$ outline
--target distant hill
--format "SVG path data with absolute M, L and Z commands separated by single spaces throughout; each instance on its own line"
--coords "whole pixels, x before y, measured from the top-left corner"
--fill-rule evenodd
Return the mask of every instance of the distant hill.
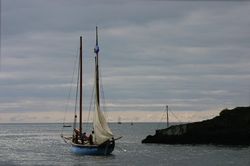
M 214 117 L 213 119 L 205 120 L 200 122 L 196 122 L 190 123 L 171 126 L 165 129 L 157 130 L 156 131 L 155 135 L 151 136 L 151 135 L 147 136 L 141 143 L 150 143 L 173 144 L 210 144 L 233 145 L 250 145 L 250 107 L 238 107 L 231 110 L 227 109 L 222 110 L 219 116 Z

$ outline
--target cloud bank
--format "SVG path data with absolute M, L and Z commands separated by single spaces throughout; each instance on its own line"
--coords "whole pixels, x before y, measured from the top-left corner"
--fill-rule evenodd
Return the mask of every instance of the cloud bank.
M 199 2 L 195 1 L 131 1 L 119 2 L 113 1 L 103 2 L 93 1 L 89 2 L 77 0 L 71 1 L 56 1 L 44 0 L 40 1 L 24 0 L 2 0 L 1 9 L 1 39 L 0 110 L 5 116 L 20 113 L 27 114 L 54 113 L 63 114 L 66 106 L 68 93 L 71 86 L 71 80 L 79 42 L 79 36 L 83 34 L 84 44 L 84 71 L 88 74 L 84 75 L 85 109 L 88 107 L 93 85 L 93 47 L 95 43 L 95 26 L 99 25 L 100 35 L 100 62 L 107 109 L 112 112 L 133 112 L 137 113 L 145 111 L 157 114 L 156 112 L 167 104 L 176 112 L 208 111 L 250 104 L 250 57 L 249 53 L 250 43 L 250 17 L 250 3 L 243 1 L 238 2 L 214 1 Z M 152 117 L 152 121 L 158 121 L 157 117 Z M 138 121 L 143 121 L 144 117 L 140 117 Z M 9 118 L 10 123 L 16 119 Z M 73 107 L 72 100 L 69 108 Z M 0 116 L 2 123 L 4 117 Z

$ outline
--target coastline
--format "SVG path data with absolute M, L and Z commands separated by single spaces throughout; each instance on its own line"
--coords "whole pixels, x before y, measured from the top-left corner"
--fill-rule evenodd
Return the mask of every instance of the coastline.
M 143 138 L 142 143 L 148 143 L 171 144 L 207 144 L 230 145 L 250 145 L 250 107 L 237 107 L 231 110 L 225 109 L 221 111 L 219 116 L 214 117 L 214 118 L 198 122 L 187 123 L 178 125 L 174 125 L 164 129 L 156 130 L 155 135 L 148 135 L 144 140 Z

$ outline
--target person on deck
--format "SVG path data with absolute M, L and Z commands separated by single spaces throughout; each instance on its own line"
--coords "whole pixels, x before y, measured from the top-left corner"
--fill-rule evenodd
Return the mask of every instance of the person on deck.
M 94 143 L 94 138 L 93 140 L 94 136 L 94 131 L 91 132 L 93 133 L 89 135 L 89 141 L 90 145 L 93 145 Z
M 88 141 L 89 138 L 87 136 L 85 131 L 82 136 L 82 143 L 84 143 L 84 141 Z
M 74 129 L 75 135 L 73 142 L 77 144 L 78 144 L 78 139 L 80 135 L 79 129 L 74 128 L 76 129 Z

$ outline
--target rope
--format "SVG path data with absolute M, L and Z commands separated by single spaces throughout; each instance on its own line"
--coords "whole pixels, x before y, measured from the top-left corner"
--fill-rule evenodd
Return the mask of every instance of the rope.
M 102 103 L 103 101 L 102 107 L 103 111 L 105 111 L 105 107 L 104 109 L 105 105 L 105 101 L 104 90 L 102 81 L 101 72 L 100 73 L 100 85 L 101 93 Z
M 166 114 L 165 115 L 166 111 L 165 113 L 166 109 L 165 108 L 162 116 L 160 120 L 160 122 L 157 127 L 158 128 L 160 128 L 160 124 L 162 123 L 164 118 L 165 118 Z M 181 122 L 177 117 L 170 109 L 170 107 L 168 111 L 174 116 L 174 117 L 180 124 Z
M 78 49 L 75 51 L 77 52 L 75 61 L 74 62 L 73 72 L 71 80 L 71 81 L 70 85 L 71 84 L 68 96 L 67 95 L 67 99 L 64 113 L 63 123 L 62 127 L 63 126 L 61 130 L 61 135 L 63 134 L 64 124 L 65 126 L 66 116 L 68 111 L 69 103 L 72 91 L 73 87 L 72 89 L 73 85 L 72 87 L 73 83 L 75 74 L 76 65 L 78 54 Z
M 78 70 L 77 85 L 76 92 L 75 101 L 74 116 L 74 122 L 73 129 L 74 129 L 76 128 L 77 115 L 76 111 L 77 111 L 78 97 L 79 82 L 79 74 L 80 66 L 78 66 Z M 74 134 L 74 130 L 73 131 L 73 135 Z
M 87 122 L 90 122 L 89 121 L 90 117 L 90 113 L 92 109 L 92 103 L 93 105 L 92 101 L 93 103 L 93 98 L 94 94 L 95 86 L 93 85 L 91 96 L 91 98 L 88 112 Z M 90 128 L 90 124 L 88 123 L 87 123 L 86 127 L 89 128 Z
M 100 74 L 100 82 L 101 92 L 102 104 L 103 102 L 102 106 L 103 112 L 104 112 L 106 117 L 107 117 L 106 104 L 104 91 L 102 79 L 101 71 L 99 72 Z
M 180 124 L 181 122 L 173 112 L 169 109 L 169 111 L 176 119 Z
M 164 110 L 160 120 L 160 122 L 157 127 L 159 129 L 161 127 L 161 123 L 162 123 L 164 118 L 166 114 L 166 109 L 165 108 L 167 107 L 164 107 Z

